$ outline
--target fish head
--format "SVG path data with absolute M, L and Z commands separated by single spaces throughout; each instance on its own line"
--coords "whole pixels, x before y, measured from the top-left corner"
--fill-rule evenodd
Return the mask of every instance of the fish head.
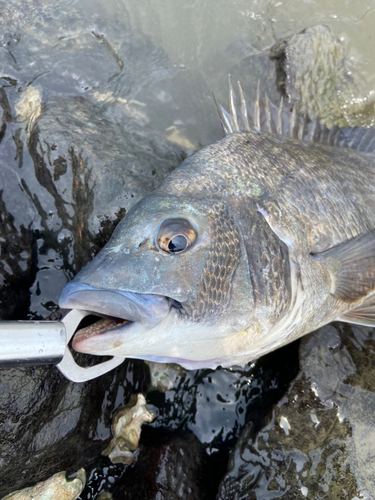
M 187 368 L 214 367 L 235 356 L 242 348 L 245 340 L 243 333 L 251 321 L 254 305 L 251 282 L 241 234 L 226 202 L 221 199 L 177 196 L 156 192 L 147 196 L 135 205 L 118 225 L 109 242 L 99 253 L 63 290 L 59 302 L 62 308 L 87 310 L 105 318 L 102 322 L 80 330 L 73 340 L 73 348 L 78 351 L 92 354 L 121 356 L 165 362 L 176 362 Z

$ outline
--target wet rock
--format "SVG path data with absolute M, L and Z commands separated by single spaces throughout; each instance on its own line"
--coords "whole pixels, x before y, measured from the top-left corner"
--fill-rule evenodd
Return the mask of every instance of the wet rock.
M 344 43 L 334 36 L 329 26 L 317 25 L 278 43 L 271 50 L 271 58 L 276 61 L 277 85 L 292 106 L 297 104 L 299 113 L 313 119 L 318 118 L 320 122 L 330 127 L 336 125 L 342 127 L 373 125 L 374 115 L 373 102 L 367 103 L 367 99 L 356 99 L 352 96 L 360 94 L 360 79 L 358 72 L 354 70 L 346 56 Z
M 155 414 L 146 408 L 146 400 L 142 394 L 132 395 L 127 406 L 118 410 L 113 420 L 112 428 L 114 436 L 107 448 L 103 451 L 103 455 L 108 456 L 112 463 L 116 463 L 131 464 L 134 460 L 134 456 L 133 452 L 137 449 L 141 433 L 141 429 L 144 422 L 151 422 L 155 419 Z
M 111 494 L 110 492 L 115 484 L 123 475 L 128 466 L 120 463 L 116 464 L 113 464 L 108 457 L 101 455 L 90 464 L 90 466 L 86 469 L 87 473 L 87 483 L 85 488 L 81 494 L 78 500 L 89 500 L 96 499 L 98 494 Z
M 102 492 L 97 496 L 97 500 L 112 500 L 113 498 L 111 493 L 106 492 Z
M 176 433 L 157 431 L 145 428 L 142 433 L 141 444 L 136 461 L 133 466 L 129 466 L 122 477 L 111 491 L 114 500 L 151 500 L 155 499 L 172 500 L 182 499 L 199 500 L 205 498 L 208 484 L 206 473 L 206 458 L 203 447 L 197 438 L 192 433 Z
M 6 496 L 3 500 L 29 500 L 33 499 L 38 500 L 49 500 L 53 499 L 64 500 L 76 500 L 79 495 L 82 491 L 85 485 L 86 479 L 86 475 L 84 469 L 80 469 L 77 473 L 75 478 L 67 480 L 65 472 L 58 473 L 49 479 L 38 484 L 36 486 L 18 491 Z
M 312 119 L 319 117 L 321 121 L 328 115 L 332 121 L 337 111 L 332 112 L 333 106 L 337 105 L 338 96 L 336 91 L 344 89 L 350 80 L 347 74 L 344 45 L 333 34 L 328 26 L 319 25 L 308 29 L 275 45 L 271 50 L 271 57 L 277 61 L 276 67 L 277 71 L 277 82 L 279 87 L 292 104 L 298 103 L 299 112 L 307 115 Z
M 185 376 L 186 371 L 180 365 L 169 363 L 161 363 L 146 361 L 149 367 L 150 371 L 151 385 L 150 390 L 157 390 L 155 391 L 165 392 L 173 389 L 176 380 L 181 378 Z
M 301 371 L 291 385 L 287 393 L 274 408 L 270 422 L 255 436 L 250 424 L 240 437 L 230 461 L 229 470 L 222 482 L 218 496 L 220 500 L 290 498 L 300 499 L 307 498 L 316 500 L 326 498 L 373 498 L 375 493 L 373 451 L 375 447 L 374 435 L 375 423 L 375 379 L 374 375 L 375 357 L 375 332 L 373 328 L 336 323 L 322 328 L 302 340 L 300 352 Z
M 74 384 L 65 379 L 55 367 L 36 367 L 20 369 L 0 369 L 1 390 L 0 395 L 0 497 L 16 490 L 34 485 L 62 470 L 75 470 L 89 464 L 92 459 L 99 455 L 111 440 L 111 425 L 114 412 L 126 403 L 131 393 L 145 390 L 148 383 L 148 375 L 144 371 L 144 363 L 125 361 L 125 363 L 112 372 L 86 383 Z
M 164 427 L 193 432 L 208 450 L 224 450 L 235 440 L 246 423 L 251 420 L 257 428 L 263 425 L 263 419 L 285 391 L 291 381 L 298 371 L 298 344 L 294 343 L 284 347 L 276 352 L 271 353 L 254 362 L 241 367 L 237 366 L 226 369 L 219 368 L 214 371 L 206 369 L 188 371 L 174 365 L 161 364 L 158 372 L 158 363 L 150 364 L 151 380 L 154 385 L 147 394 L 147 402 L 153 405 L 158 418 L 150 425 L 156 428 Z
M 37 235 L 32 226 L 37 213 L 33 202 L 25 191 L 19 170 L 22 166 L 22 152 L 23 144 L 20 138 L 20 129 L 12 119 L 10 106 L 5 90 L 0 88 L 0 226 L 0 319 L 24 318 L 29 305 L 30 288 L 35 278 L 37 270 L 36 254 L 37 250 Z
M 15 105 L 15 110 L 17 114 L 17 121 L 22 122 L 27 121 L 28 130 L 30 130 L 35 121 L 39 116 L 41 112 L 42 106 L 42 98 L 41 91 L 35 87 L 29 85 L 26 89 L 21 95 L 19 99 Z

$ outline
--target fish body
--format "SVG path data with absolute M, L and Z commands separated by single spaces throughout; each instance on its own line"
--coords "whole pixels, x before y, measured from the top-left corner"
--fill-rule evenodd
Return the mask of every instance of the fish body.
M 253 103 L 245 97 L 240 86 L 240 104 L 235 103 L 234 92 L 230 89 L 230 114 L 219 108 L 225 135 L 222 139 L 195 152 L 165 179 L 155 191 L 138 202 L 119 224 L 107 245 L 62 291 L 60 307 L 86 309 L 104 317 L 130 320 L 125 325 L 114 319 L 104 329 L 89 327 L 78 332 L 73 343 L 76 350 L 93 354 L 104 354 L 178 363 L 187 368 L 230 366 L 254 359 L 336 319 L 373 325 L 375 307 L 372 303 L 375 286 L 375 168 L 372 155 L 357 152 L 370 151 L 374 131 L 338 129 L 331 134 L 315 123 L 308 124 L 282 107 L 278 109 L 259 98 Z M 346 148 L 331 146 L 342 143 Z

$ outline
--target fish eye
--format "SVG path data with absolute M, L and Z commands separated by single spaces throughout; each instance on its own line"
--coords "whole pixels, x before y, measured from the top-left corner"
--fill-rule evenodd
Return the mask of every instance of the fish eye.
M 179 253 L 183 252 L 192 246 L 195 242 L 197 237 L 197 233 L 190 223 L 186 219 L 171 219 L 164 221 L 160 227 L 157 238 L 157 242 L 160 249 L 168 253 Z

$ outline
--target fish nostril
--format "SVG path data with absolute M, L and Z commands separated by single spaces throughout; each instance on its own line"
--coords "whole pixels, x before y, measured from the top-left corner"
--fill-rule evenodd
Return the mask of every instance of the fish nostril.
M 140 248 L 144 246 L 147 242 L 147 239 L 142 240 L 138 245 L 138 248 Z

